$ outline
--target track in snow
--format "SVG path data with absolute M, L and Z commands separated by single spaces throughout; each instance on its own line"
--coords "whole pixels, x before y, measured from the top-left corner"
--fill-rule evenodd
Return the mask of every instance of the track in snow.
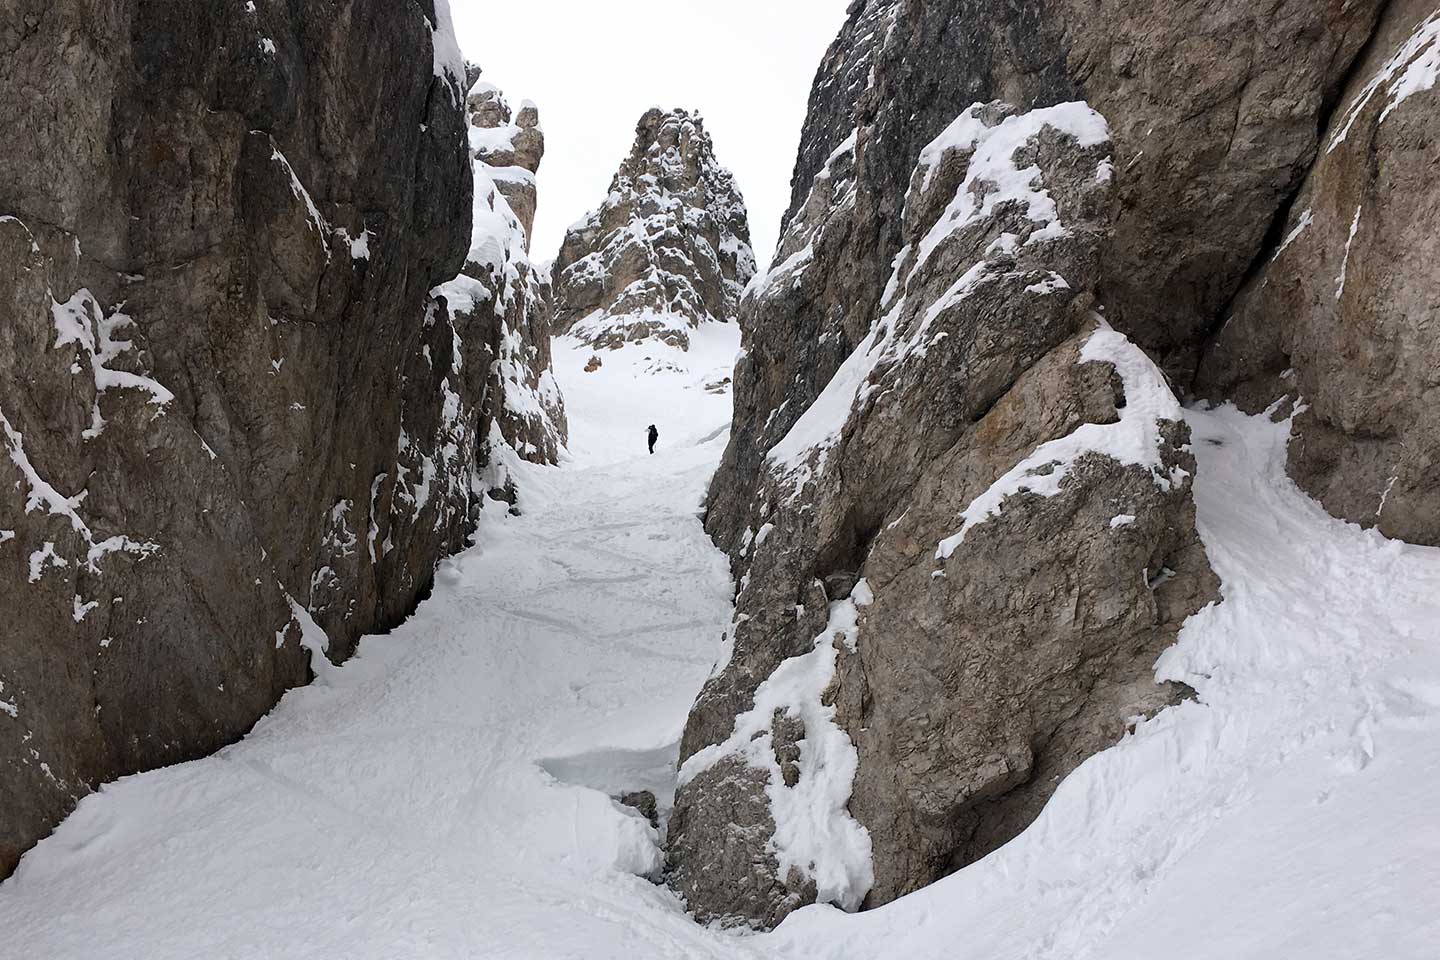
M 694 377 L 628 378 L 623 356 L 606 354 L 612 369 L 587 383 L 568 368 L 575 461 L 561 469 L 527 469 L 522 478 L 524 517 L 488 510 L 476 548 L 443 564 L 431 599 L 393 635 L 366 639 L 356 657 L 324 682 L 291 693 L 245 740 L 209 759 L 126 779 L 89 798 L 0 890 L 0 955 L 54 959 L 192 960 L 196 957 L 315 958 L 625 957 L 734 956 L 734 942 L 694 926 L 668 892 L 635 875 L 659 866 L 650 825 L 590 787 L 664 789 L 686 713 L 715 656 L 732 610 L 728 564 L 700 529 L 698 506 L 724 446 L 729 397 L 703 391 L 714 366 L 728 377 L 739 338 L 731 327 L 702 344 Z M 658 398 L 666 409 L 659 456 L 645 454 L 644 431 Z M 560 347 L 572 366 L 584 357 Z
M 556 362 L 575 426 L 574 460 L 561 470 L 525 470 L 525 517 L 489 512 L 475 549 L 444 564 L 432 599 L 393 636 L 366 639 L 357 657 L 322 683 L 294 692 L 244 741 L 212 758 L 124 780 L 91 797 L 0 886 L 0 955 L 53 960 L 508 958 L 957 958 L 1035 960 L 1246 957 L 1432 959 L 1440 930 L 1440 620 L 1440 551 L 1404 546 L 1331 519 L 1283 477 L 1286 427 L 1226 410 L 1190 414 L 1200 468 L 1196 491 L 1201 529 L 1227 600 L 1192 619 L 1159 669 L 1198 688 L 1202 700 L 1165 712 L 1070 776 L 1040 820 L 1017 841 L 949 879 L 877 911 L 851 917 L 821 906 L 798 912 L 774 935 L 738 937 L 694 927 L 671 895 L 638 876 L 659 862 L 650 826 L 608 799 L 621 788 L 665 789 L 685 711 L 709 669 L 731 611 L 727 565 L 701 531 L 695 511 L 724 444 L 729 398 L 703 388 L 729 372 L 734 331 L 710 330 L 677 373 L 637 377 L 646 349 L 607 354 L 600 374 L 579 372 L 590 353 L 559 342 Z M 660 455 L 643 454 L 644 426 L 662 419 Z

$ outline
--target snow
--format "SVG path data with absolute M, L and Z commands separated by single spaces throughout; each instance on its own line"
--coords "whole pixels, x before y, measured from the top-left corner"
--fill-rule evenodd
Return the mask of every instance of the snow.
M 432 26 L 433 76 L 448 81 L 447 86 L 455 97 L 457 103 L 461 102 L 466 78 L 465 58 L 459 46 L 451 13 L 450 0 L 434 0 L 435 21 Z
M 107 316 L 88 289 L 82 288 L 63 304 L 52 300 L 52 317 L 56 330 L 56 350 L 72 344 L 88 355 L 97 396 L 93 405 L 91 427 L 82 432 L 85 439 L 93 439 L 103 432 L 105 421 L 101 412 L 100 395 L 113 388 L 140 390 L 149 394 L 151 403 L 162 408 L 174 399 L 173 393 L 152 378 L 121 370 L 112 369 L 108 365 L 133 347 L 131 341 L 115 339 L 115 333 L 133 325 L 133 320 L 117 307 Z
M 677 738 L 732 613 L 728 563 L 705 538 L 696 513 L 725 443 L 729 400 L 702 389 L 736 347 L 732 329 L 701 330 L 702 349 L 684 353 L 649 344 L 604 352 L 603 375 L 582 373 L 589 351 L 561 339 L 556 376 L 570 399 L 571 456 L 560 469 L 519 464 L 522 517 L 488 503 L 476 547 L 441 565 L 432 598 L 392 634 L 362 639 L 356 658 L 291 694 L 241 742 L 207 759 L 120 780 L 91 796 L 0 885 L 0 923 L 10 955 L 56 960 L 190 960 L 198 956 L 300 958 L 648 958 L 871 960 L 1122 960 L 1281 957 L 1308 960 L 1432 960 L 1440 928 L 1440 626 L 1440 550 L 1405 545 L 1331 518 L 1284 476 L 1290 424 L 1226 409 L 1182 411 L 1194 434 L 1198 526 L 1226 598 L 1191 618 L 1156 673 L 1191 685 L 1199 696 L 1146 722 L 1068 777 L 1037 822 L 1010 845 L 936 884 L 880 909 L 851 915 L 824 904 L 797 911 L 773 934 L 738 936 L 693 925 L 673 895 L 645 879 L 660 863 L 651 826 L 607 796 L 626 786 L 671 790 Z M 816 740 L 803 748 L 825 788 L 789 797 L 776 847 L 796 863 L 819 850 L 816 869 L 833 900 L 853 903 L 855 876 L 846 872 L 863 839 L 833 803 L 849 761 L 816 697 L 837 646 L 823 640 L 770 681 L 764 695 L 801 712 Z M 832 606 L 827 637 L 850 634 L 869 587 Z M 0 686 L 0 712 L 25 722 L 24 693 Z M 1095 355 L 1124 360 L 1130 349 L 1113 335 L 1092 342 Z M 656 456 L 644 453 L 644 426 L 662 427 Z M 325 643 L 295 608 L 302 642 Z
M 644 453 L 648 426 L 653 423 L 660 433 L 656 454 L 704 443 L 725 442 L 733 402 L 728 384 L 720 393 L 705 389 L 732 377 L 740 338 L 738 324 L 705 322 L 689 330 L 690 344 L 688 351 L 653 339 L 631 344 L 618 350 L 596 349 L 570 335 L 553 340 L 554 368 L 572 418 L 584 417 L 579 428 L 572 428 L 568 449 L 572 458 L 585 462 L 603 463 L 624 462 L 637 448 Z M 583 370 L 595 355 L 603 364 L 589 374 Z
M 1047 126 L 1074 138 L 1082 149 L 1109 142 L 1109 127 L 1103 117 L 1083 102 L 1076 101 L 1033 110 L 1006 118 L 995 127 L 987 127 L 980 121 L 981 104 L 976 104 L 964 111 L 922 151 L 916 169 L 925 171 L 921 193 L 928 191 L 944 155 L 956 151 L 972 151 L 965 180 L 942 215 L 918 245 L 915 268 L 924 263 L 944 239 L 967 224 L 991 215 L 996 206 L 1003 203 L 1024 203 L 1029 220 L 1060 229 L 1056 204 L 1039 182 L 1041 172 L 1037 166 L 1016 167 L 1014 154 Z M 1097 169 L 1097 176 L 1111 164 L 1107 158 Z M 978 186 L 989 185 L 982 195 Z
M 920 190 L 921 197 L 933 186 L 933 176 L 945 157 L 957 151 L 972 152 L 964 182 L 957 188 L 947 208 L 917 245 L 906 247 L 896 256 L 881 304 L 888 308 L 786 435 L 768 451 L 767 459 L 798 495 L 812 476 L 823 472 L 854 407 L 867 397 L 869 376 L 881 363 L 923 359 L 932 342 L 928 331 L 943 312 L 966 299 L 993 271 L 990 261 L 982 258 L 958 276 L 944 293 L 927 306 L 921 322 L 914 330 L 902 330 L 909 291 L 907 284 L 931 254 L 958 231 L 987 216 L 1001 203 L 1023 204 L 1034 227 L 1024 242 L 1065 235 L 1056 205 L 1041 183 L 1039 167 L 1016 168 L 1014 154 L 1047 127 L 1074 137 L 1082 148 L 1107 143 L 1110 134 L 1105 119 L 1083 102 L 1070 102 L 1013 116 L 992 127 L 981 122 L 982 103 L 970 106 L 921 152 L 916 171 L 925 171 Z M 789 257 L 752 288 L 751 295 L 761 296 L 780 278 L 804 269 L 813 253 L 809 245 Z M 1051 271 L 1044 281 L 1027 286 L 1026 292 L 1041 296 L 1070 288 L 1064 277 Z M 995 240 L 995 248 L 1013 254 L 1022 241 L 1016 234 L 1005 233 Z M 832 154 L 830 164 L 854 147 L 853 137 Z
M 29 566 L 28 583 L 34 584 L 39 582 L 47 565 L 59 568 L 68 567 L 68 562 L 56 552 L 54 541 L 46 541 L 41 548 L 32 552 L 29 557 L 28 562 Z
M 288 160 L 275 144 L 272 137 L 272 160 L 278 161 L 288 175 L 292 194 L 305 204 L 309 220 L 309 226 L 315 233 L 325 253 L 328 262 L 330 255 L 330 250 L 325 238 L 330 231 L 328 226 L 309 192 Z
M 1339 274 L 1336 278 L 1336 288 L 1335 297 L 1337 301 L 1342 299 L 1346 285 L 1350 258 L 1354 242 L 1358 234 L 1363 210 L 1363 206 L 1357 208 L 1347 238 Z
M 839 641 L 854 650 L 858 633 L 856 599 L 831 602 L 826 630 L 816 637 L 812 651 L 785 661 L 756 690 L 751 709 L 737 717 L 729 738 L 695 753 L 679 770 L 680 787 L 724 759 L 739 758 L 749 766 L 768 773 L 766 791 L 776 828 L 769 847 L 779 863 L 778 875 L 785 878 L 793 869 L 815 881 L 818 901 L 855 911 L 874 882 L 869 832 L 851 817 L 847 809 L 859 757 L 847 734 L 835 724 L 836 706 L 823 704 L 823 696 L 834 680 Z M 805 736 L 798 741 L 800 775 L 794 787 L 785 784 L 770 729 L 777 712 L 801 719 Z
M 372 232 L 367 228 L 363 230 L 358 238 L 352 238 L 346 228 L 336 228 L 336 232 L 349 248 L 352 260 L 370 260 L 370 247 L 369 243 Z
M 1314 217 L 1312 208 L 1308 208 L 1301 213 L 1294 228 L 1288 233 L 1272 258 L 1272 262 L 1278 259 L 1314 222 Z
M 10 459 L 18 469 L 27 488 L 24 510 L 27 514 L 43 507 L 49 515 L 68 518 L 73 529 L 90 539 L 90 528 L 78 511 L 85 497 L 84 492 L 72 497 L 65 496 L 41 476 L 31 462 L 26 452 L 22 435 L 0 411 L 0 430 L 6 439 Z
M 562 470 L 519 463 L 522 517 L 490 501 L 474 548 L 441 565 L 431 600 L 393 634 L 364 638 L 356 657 L 309 687 L 293 691 L 246 739 L 210 758 L 122 780 L 89 797 L 0 889 L 0 923 L 7 952 L 51 959 L 189 960 L 198 955 L 286 958 L 721 957 L 733 955 L 733 941 L 695 926 L 672 895 L 640 876 L 658 866 L 657 836 L 648 823 L 586 784 L 673 787 L 676 745 L 691 701 L 707 674 L 732 611 L 728 564 L 703 533 L 696 513 L 724 446 L 730 399 L 703 390 L 716 367 L 729 376 L 739 331 L 698 330 L 699 350 L 667 353 L 653 343 L 604 354 L 620 396 L 616 403 L 574 403 L 572 457 Z M 562 341 L 557 376 L 571 398 L 605 396 Z M 629 383 L 618 371 L 646 369 L 650 356 L 705 365 Z M 645 452 L 643 428 L 653 420 L 663 429 L 656 456 Z M 291 607 L 303 633 L 311 632 L 304 609 Z
M 1273 956 L 1311 960 L 1433 957 L 1440 926 L 1440 826 L 1430 801 L 1440 781 L 1440 550 L 1404 545 L 1331 518 L 1284 474 L 1289 425 L 1227 409 L 1187 412 L 1200 462 L 1195 487 L 1200 534 L 1224 586 L 1225 601 L 1193 617 L 1158 666 L 1159 676 L 1192 684 L 1200 698 L 1164 712 L 1083 765 L 1062 784 L 1040 819 L 1016 841 L 959 873 L 880 910 L 852 916 L 817 907 L 799 912 L 766 941 L 766 955 L 834 959 L 950 956 L 962 958 L 1140 960 L 1161 953 L 1172 960 Z
M 934 556 L 937 561 L 947 560 L 963 543 L 971 528 L 1003 513 L 1004 500 L 1021 492 L 1048 497 L 1058 494 L 1075 463 L 1086 454 L 1100 454 L 1125 465 L 1135 465 L 1148 469 L 1157 485 L 1165 489 L 1184 478 L 1164 471 L 1161 453 L 1165 441 L 1160 432 L 1160 420 L 1180 421 L 1182 412 L 1162 373 L 1142 350 L 1098 317 L 1099 328 L 1088 338 L 1080 353 L 1080 362 L 1111 363 L 1122 380 L 1126 401 L 1115 424 L 1086 423 L 1061 438 L 1044 443 L 993 483 L 961 512 L 963 523 L 957 532 L 941 541 Z
M 1386 104 L 1377 122 L 1381 125 L 1397 107 L 1411 96 L 1432 89 L 1440 75 L 1440 12 L 1435 12 L 1423 21 L 1400 48 L 1367 83 L 1346 111 L 1344 124 L 1327 146 L 1327 153 L 1332 152 L 1346 141 L 1352 128 L 1376 94 L 1388 84 Z
M 841 430 L 848 419 L 860 390 L 878 362 L 882 351 L 876 349 L 877 338 L 883 327 L 878 324 L 845 360 L 816 400 L 795 423 L 785 437 L 770 449 L 768 459 L 783 470 L 794 471 L 800 469 L 813 450 L 821 451 L 823 470 L 823 456 L 838 443 Z M 891 328 L 883 326 L 887 336 Z

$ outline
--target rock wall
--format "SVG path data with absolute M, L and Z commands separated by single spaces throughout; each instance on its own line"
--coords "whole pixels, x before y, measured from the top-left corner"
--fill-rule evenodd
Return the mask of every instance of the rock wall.
M 903 208 L 904 242 L 873 327 L 783 439 L 766 452 L 761 486 L 735 554 L 741 587 L 725 655 L 695 704 L 681 745 L 680 785 L 668 835 L 670 877 L 700 919 L 773 926 L 795 907 L 819 900 L 849 908 L 885 903 L 995 848 L 1034 819 L 1059 777 L 1121 735 L 1132 718 L 1159 710 L 1183 692 L 1153 683 L 1153 664 L 1185 618 L 1215 596 L 1215 584 L 1195 531 L 1190 485 L 1194 467 L 1178 402 L 1154 362 L 1096 313 L 1096 285 L 1116 210 L 1112 144 L 1105 120 L 1082 103 L 1022 112 L 997 101 L 968 109 L 921 152 Z M 839 147 L 790 227 L 786 248 L 830 231 L 852 214 L 852 144 Z M 793 287 L 825 282 L 822 269 L 800 253 L 755 286 L 746 308 L 769 317 L 794 299 Z M 738 843 L 730 823 L 749 827 Z
M 1211 4 L 1141 3 L 1136 0 L 1057 0 L 1019 5 L 983 0 L 855 0 L 848 22 L 820 65 L 804 127 L 787 225 L 775 261 L 780 265 L 805 250 L 810 236 L 790 223 L 813 195 L 814 178 L 849 135 L 857 139 L 851 159 L 834 158 L 854 169 L 852 211 L 815 239 L 815 261 L 827 268 L 763 318 L 742 304 L 748 351 L 737 369 L 735 433 L 713 491 L 710 529 L 724 549 L 734 551 L 766 451 L 784 436 L 869 329 L 902 242 L 901 211 L 918 152 L 970 104 L 998 99 L 1022 106 L 1086 100 L 1111 123 L 1119 210 L 1107 240 L 1098 285 L 1110 322 L 1152 353 L 1177 383 L 1189 384 L 1205 341 L 1236 294 L 1316 154 L 1319 130 L 1336 105 L 1354 59 L 1370 37 L 1383 0 L 1284 0 L 1263 10 L 1237 0 Z
M 742 293 L 757 269 L 750 244 L 747 211 L 731 173 L 717 162 L 712 141 L 699 116 L 686 111 L 651 109 L 639 120 L 633 150 L 618 169 L 604 203 L 568 231 L 554 267 L 556 330 L 572 334 L 600 348 L 653 338 L 687 349 L 690 329 L 703 322 L 734 320 Z
M 511 470 L 515 457 L 535 463 L 555 464 L 569 433 L 563 399 L 554 377 L 550 346 L 552 313 L 549 277 L 529 259 L 530 238 L 538 197 L 535 179 L 545 150 L 537 107 L 527 100 L 516 115 L 498 88 L 479 78 L 478 68 L 470 68 L 473 80 L 467 98 L 468 133 L 474 176 L 474 203 L 470 249 L 461 275 L 440 288 L 459 344 L 472 344 L 480 351 L 469 360 L 480 400 L 478 453 L 481 485 L 491 495 L 514 504 L 518 496 Z
M 444 0 L 198 4 L 176 17 L 173 4 L 145 1 L 16 0 L 0 20 L 0 111 L 7 119 L 0 169 L 0 489 L 0 608 L 26 612 L 0 626 L 0 877 L 86 793 L 110 778 L 203 755 L 241 736 L 286 690 L 349 655 L 360 636 L 398 623 L 427 589 L 435 564 L 470 535 L 480 394 L 460 366 L 466 345 L 431 290 L 463 267 L 473 183 L 464 148 L 463 72 Z
M 1424 327 L 1434 308 L 1424 228 L 1387 231 L 1378 194 L 1432 193 L 1418 181 L 1433 155 L 1428 4 L 1284 0 L 1266 6 L 1065 0 L 1019 5 L 982 0 L 858 0 L 816 77 L 776 264 L 744 299 L 732 438 L 710 492 L 706 528 L 731 557 L 739 588 L 736 623 L 688 722 L 668 854 L 669 877 L 700 918 L 767 926 L 817 898 L 851 909 L 881 904 L 982 856 L 1024 829 L 1068 770 L 1121 735 L 1126 721 L 1185 693 L 1153 684 L 1154 661 L 1186 617 L 1218 594 L 1193 527 L 1188 440 L 1177 403 L 1196 382 L 1214 397 L 1247 396 L 1262 407 L 1292 385 L 1309 327 L 1278 319 L 1308 284 L 1330 297 L 1309 323 L 1329 324 L 1358 199 L 1321 181 L 1327 166 L 1375 206 L 1376 242 L 1359 222 L 1349 262 L 1377 264 L 1346 275 L 1357 318 L 1351 328 L 1315 337 L 1309 425 L 1292 452 L 1292 470 L 1339 512 L 1366 511 L 1396 532 L 1428 523 L 1416 502 L 1433 460 L 1425 443 L 1400 432 L 1403 419 L 1426 431 Z M 1288 237 L 1285 265 L 1309 236 L 1336 262 L 1297 267 L 1309 280 L 1281 282 L 1270 262 Z M 1378 138 L 1387 162 L 1341 174 L 1336 158 Z M 1319 383 L 1345 363 L 1360 368 L 1330 390 Z M 1358 414 L 1356 396 L 1404 398 Z M 1322 230 L 1319 194 L 1334 208 Z M 1354 363 L 1379 351 L 1395 363 Z
M 1391 2 L 1365 55 L 1357 65 L 1321 139 L 1319 156 L 1250 280 L 1207 348 L 1196 385 L 1201 395 L 1259 410 L 1283 396 L 1302 403 L 1289 453 L 1290 475 L 1334 514 L 1417 544 L 1440 545 L 1440 337 L 1440 183 L 1434 175 L 1440 164 L 1440 7 L 1432 0 Z

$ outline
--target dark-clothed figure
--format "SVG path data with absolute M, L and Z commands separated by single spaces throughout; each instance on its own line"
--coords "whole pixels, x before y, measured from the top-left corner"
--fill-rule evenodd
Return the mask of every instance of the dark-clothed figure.
M 649 453 L 653 455 L 659 435 L 656 425 L 651 424 L 648 429 L 648 437 Z

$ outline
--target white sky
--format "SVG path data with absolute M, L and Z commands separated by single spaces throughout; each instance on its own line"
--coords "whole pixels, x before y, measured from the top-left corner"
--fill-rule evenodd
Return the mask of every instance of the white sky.
M 532 245 L 537 260 L 555 256 L 566 228 L 603 200 L 614 172 L 631 147 L 636 121 L 651 106 L 699 109 L 713 138 L 720 162 L 734 171 L 747 203 L 756 255 L 763 268 L 771 257 L 789 194 L 789 185 L 811 83 L 823 53 L 843 23 L 847 0 L 450 0 L 460 43 L 467 58 L 483 66 L 485 78 L 501 88 L 514 108 L 527 98 L 536 102 L 546 136 L 546 153 L 540 170 L 538 219 Z

